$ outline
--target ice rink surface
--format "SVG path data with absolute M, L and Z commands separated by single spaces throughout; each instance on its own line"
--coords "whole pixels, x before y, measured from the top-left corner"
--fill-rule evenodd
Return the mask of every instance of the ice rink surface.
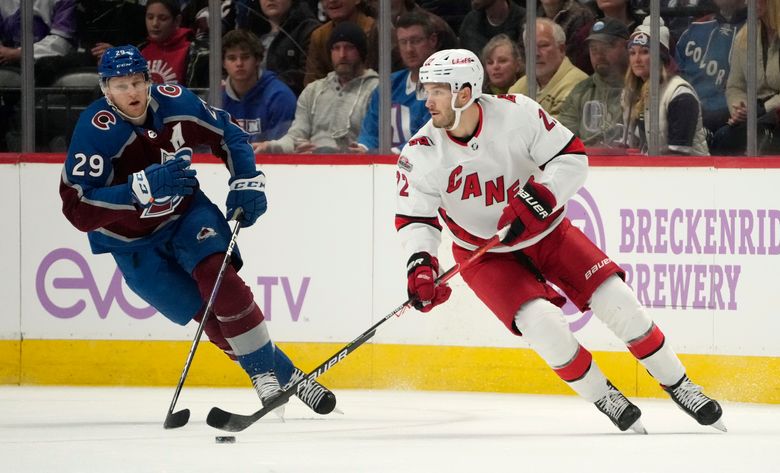
M 699 426 L 668 400 L 635 398 L 649 435 L 621 433 L 594 407 L 573 396 L 543 396 L 479 393 L 337 390 L 339 406 L 345 413 L 318 417 L 295 398 L 287 405 L 285 423 L 270 415 L 236 436 L 236 444 L 216 444 L 216 435 L 229 435 L 205 425 L 205 416 L 212 405 L 247 414 L 260 407 L 252 389 L 201 389 L 185 387 L 176 407 L 192 409 L 190 424 L 171 432 L 161 428 L 174 388 L 81 388 L 0 386 L 0 473 L 198 473 L 332 473 L 416 472 L 435 473 L 564 472 L 568 473 L 649 472 L 726 472 L 757 473 L 780 472 L 780 406 L 724 403 L 724 421 L 730 431 L 725 434 L 708 427 Z

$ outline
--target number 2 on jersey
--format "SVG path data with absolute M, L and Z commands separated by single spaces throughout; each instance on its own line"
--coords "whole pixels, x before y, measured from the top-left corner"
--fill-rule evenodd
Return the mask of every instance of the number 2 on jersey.
M 397 171 L 396 174 L 397 185 L 399 186 L 399 195 L 403 197 L 409 197 L 408 190 L 409 185 L 407 176 L 399 171 Z
M 549 131 L 554 127 L 556 123 L 554 119 L 551 119 L 542 108 L 538 108 L 538 114 L 544 123 L 544 125 L 547 131 Z

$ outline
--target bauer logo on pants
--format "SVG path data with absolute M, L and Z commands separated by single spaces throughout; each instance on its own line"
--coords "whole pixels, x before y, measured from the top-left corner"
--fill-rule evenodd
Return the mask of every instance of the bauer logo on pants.
M 605 233 L 603 222 L 599 211 L 595 201 L 590 193 L 583 186 L 567 203 L 567 216 L 574 226 L 579 229 L 604 252 L 608 253 L 606 246 Z M 572 331 L 577 331 L 581 329 L 585 326 L 592 316 L 592 312 L 589 311 L 583 314 L 579 310 L 575 305 L 568 301 L 563 308 L 563 310 Z

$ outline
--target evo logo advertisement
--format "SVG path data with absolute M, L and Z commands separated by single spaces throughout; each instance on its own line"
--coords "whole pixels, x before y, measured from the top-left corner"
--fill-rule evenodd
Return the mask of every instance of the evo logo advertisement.
M 72 248 L 57 248 L 46 255 L 37 267 L 35 279 L 35 290 L 37 298 L 45 312 L 57 319 L 71 319 L 77 317 L 90 317 L 98 319 L 106 319 L 119 315 L 139 320 L 148 319 L 157 314 L 157 310 L 139 298 L 124 283 L 122 274 L 114 264 L 114 272 L 107 281 L 101 280 L 97 277 L 86 256 Z M 311 279 L 308 275 L 302 278 L 292 278 L 285 276 L 259 276 L 252 278 L 243 273 L 246 284 L 256 283 L 252 289 L 257 301 L 262 301 L 262 308 L 266 320 L 272 320 L 276 317 L 284 317 L 286 312 L 293 322 L 303 321 L 301 317 Z M 99 258 L 111 258 L 104 255 Z

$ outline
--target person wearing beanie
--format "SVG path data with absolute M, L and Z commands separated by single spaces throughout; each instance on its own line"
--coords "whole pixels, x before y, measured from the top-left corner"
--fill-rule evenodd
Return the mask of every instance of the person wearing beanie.
M 709 155 L 702 119 L 700 102 L 693 87 L 676 73 L 669 52 L 669 29 L 661 21 L 659 41 L 661 65 L 660 77 L 659 138 L 660 154 Z M 649 94 L 650 86 L 650 17 L 646 17 L 644 21 L 631 35 L 628 43 L 629 67 L 626 73 L 622 101 L 624 113 L 623 123 L 627 125 L 624 131 L 623 141 L 626 146 L 638 148 L 646 154 L 648 142 L 648 123 L 650 100 Z
M 377 68 L 377 44 L 378 36 L 375 19 L 365 13 L 362 0 L 323 0 L 321 4 L 325 13 L 330 20 L 314 30 L 311 35 L 307 57 L 304 79 L 304 87 L 318 79 L 324 78 L 333 68 L 330 48 L 328 42 L 331 35 L 338 25 L 345 22 L 351 22 L 357 24 L 366 35 L 367 41 L 367 54 L 365 58 L 365 64 L 370 68 Z
M 366 67 L 365 63 L 368 52 L 366 36 L 361 28 L 353 22 L 342 22 L 335 27 L 326 43 L 333 68 L 324 78 L 316 80 L 305 87 L 298 99 L 295 118 L 287 134 L 277 140 L 263 142 L 255 147 L 256 152 L 279 153 L 339 153 L 350 152 L 349 145 L 357 141 L 369 100 L 379 81 L 378 74 L 373 69 Z

